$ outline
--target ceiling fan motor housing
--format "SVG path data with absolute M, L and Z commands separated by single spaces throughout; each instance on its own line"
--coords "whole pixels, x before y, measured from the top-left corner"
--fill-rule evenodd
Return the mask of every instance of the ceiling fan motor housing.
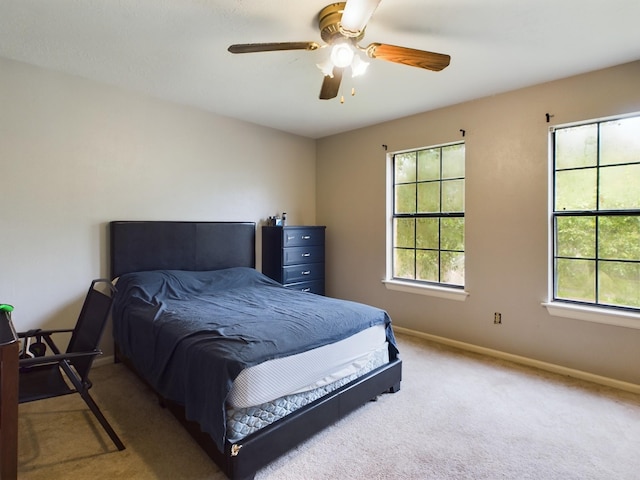
M 346 2 L 339 2 L 337 3 L 333 3 L 323 8 L 318 15 L 318 20 L 321 37 L 327 44 L 333 44 L 337 39 L 348 40 L 355 44 L 358 41 L 364 37 L 364 29 L 355 37 L 346 36 L 340 28 L 340 23 Z

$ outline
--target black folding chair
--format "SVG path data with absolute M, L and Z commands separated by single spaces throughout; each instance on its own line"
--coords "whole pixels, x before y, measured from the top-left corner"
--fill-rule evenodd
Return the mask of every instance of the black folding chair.
M 17 333 L 23 340 L 23 347 L 19 364 L 20 368 L 19 379 L 19 403 L 23 403 L 75 393 L 79 393 L 118 449 L 123 451 L 125 447 L 88 392 L 92 385 L 88 377 L 89 372 L 96 356 L 102 354 L 98 347 L 102 335 L 109 315 L 115 290 L 111 282 L 105 279 L 98 279 L 92 281 L 81 311 L 74 329 L 44 330 L 40 329 Z M 51 337 L 54 333 L 72 333 L 65 353 L 61 353 Z M 107 284 L 108 295 L 95 288 L 99 284 Z M 51 350 L 52 354 L 46 354 L 47 345 Z

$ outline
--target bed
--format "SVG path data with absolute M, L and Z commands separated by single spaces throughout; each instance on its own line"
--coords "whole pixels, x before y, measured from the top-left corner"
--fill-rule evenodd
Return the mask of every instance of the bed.
M 250 479 L 264 466 L 314 434 L 381 394 L 400 390 L 401 363 L 388 315 L 382 310 L 362 304 L 287 289 L 255 270 L 255 222 L 206 222 L 118 221 L 110 223 L 111 273 L 118 289 L 113 311 L 113 327 L 116 356 L 147 382 L 229 479 Z

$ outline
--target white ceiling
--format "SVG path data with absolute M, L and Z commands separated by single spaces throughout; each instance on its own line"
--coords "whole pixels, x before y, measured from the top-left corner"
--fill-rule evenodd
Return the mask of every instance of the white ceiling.
M 321 42 L 317 25 L 317 13 L 330 2 L 323 0 L 0 0 L 0 56 L 84 77 L 308 137 L 316 138 L 514 89 L 640 59 L 640 0 L 383 0 L 368 25 L 362 45 L 379 42 L 450 54 L 451 65 L 439 73 L 373 59 L 365 77 L 343 79 L 345 103 L 317 99 L 323 76 L 316 67 L 327 50 L 275 52 L 232 55 L 226 51 L 231 43 L 306 41 Z M 350 97 L 351 85 L 356 86 L 356 96 Z

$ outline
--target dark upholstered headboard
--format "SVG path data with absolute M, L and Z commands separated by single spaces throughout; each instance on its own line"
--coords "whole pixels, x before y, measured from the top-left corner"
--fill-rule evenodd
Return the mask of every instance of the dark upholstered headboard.
M 112 221 L 110 228 L 111 277 L 114 278 L 128 272 L 167 269 L 199 271 L 212 270 L 241 266 L 248 267 L 255 267 L 255 230 L 256 226 L 254 222 L 188 222 L 166 221 Z

